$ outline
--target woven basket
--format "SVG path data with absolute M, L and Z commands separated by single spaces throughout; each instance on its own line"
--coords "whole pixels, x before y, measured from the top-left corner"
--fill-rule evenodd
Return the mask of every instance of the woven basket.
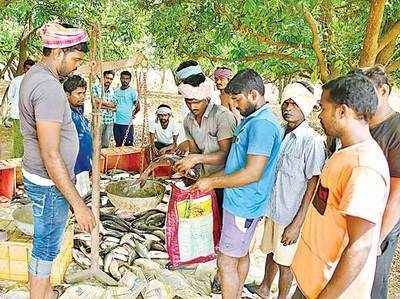
M 117 208 L 123 211 L 130 212 L 139 213 L 151 209 L 155 208 L 161 201 L 164 195 L 165 190 L 165 186 L 157 181 L 151 180 L 147 180 L 145 185 L 142 189 L 153 188 L 157 190 L 157 195 L 150 197 L 137 197 L 121 196 L 118 190 L 124 189 L 127 186 L 134 183 L 134 180 L 123 180 L 111 183 L 106 187 L 106 191 L 109 199 L 112 204 Z

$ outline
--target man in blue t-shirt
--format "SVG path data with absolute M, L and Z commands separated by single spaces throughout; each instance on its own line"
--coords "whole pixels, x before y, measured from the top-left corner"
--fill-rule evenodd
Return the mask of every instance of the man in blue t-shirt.
M 70 105 L 72 121 L 73 121 L 76 129 L 79 141 L 79 150 L 74 169 L 74 172 L 76 176 L 76 186 L 78 193 L 82 196 L 86 196 L 90 191 L 90 178 L 89 174 L 92 169 L 92 159 L 93 145 L 91 129 L 89 122 L 84 115 L 84 104 L 87 87 L 86 81 L 80 75 L 73 75 L 66 80 L 63 85 L 64 91 L 65 91 Z
M 115 120 L 113 130 L 115 142 L 117 147 L 124 145 L 130 146 L 133 145 L 134 136 L 133 125 L 133 121 L 134 117 L 138 112 L 140 108 L 138 100 L 137 92 L 130 85 L 131 80 L 132 76 L 129 71 L 122 71 L 120 77 L 121 83 L 121 87 L 116 90 L 115 93 L 116 109 Z M 126 137 L 125 144 L 124 141 L 125 136 Z
M 254 70 L 246 69 L 237 73 L 228 84 L 225 90 L 237 105 L 237 109 L 244 118 L 235 131 L 234 139 L 227 160 L 225 169 L 206 178 L 201 179 L 192 187 L 201 191 L 206 192 L 216 188 L 224 188 L 223 223 L 219 247 L 218 264 L 222 286 L 222 295 L 227 298 L 240 298 L 249 267 L 250 262 L 248 253 L 250 242 L 254 234 L 257 223 L 264 214 L 273 186 L 275 169 L 282 137 L 281 127 L 272 112 L 266 105 L 266 101 L 264 97 L 265 89 L 262 79 Z

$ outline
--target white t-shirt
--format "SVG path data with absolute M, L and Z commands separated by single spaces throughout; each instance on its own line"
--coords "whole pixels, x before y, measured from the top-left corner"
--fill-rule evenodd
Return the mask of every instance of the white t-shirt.
M 11 104 L 10 117 L 13 119 L 19 119 L 19 106 L 18 108 L 19 102 L 19 92 L 21 83 L 24 76 L 25 75 L 21 75 L 14 78 L 9 85 L 8 94 L 7 94 Z
M 175 135 L 179 135 L 179 128 L 173 119 L 169 118 L 169 123 L 166 129 L 163 129 L 159 120 L 156 123 L 154 118 L 149 120 L 149 132 L 155 134 L 155 140 L 162 143 L 167 144 L 172 144 L 173 142 L 173 136 Z

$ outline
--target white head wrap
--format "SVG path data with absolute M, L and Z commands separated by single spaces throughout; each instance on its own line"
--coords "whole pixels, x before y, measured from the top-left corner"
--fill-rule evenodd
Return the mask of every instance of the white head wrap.
M 291 99 L 295 102 L 302 112 L 305 118 L 311 113 L 316 102 L 314 95 L 304 86 L 300 83 L 295 82 L 287 85 L 284 89 L 282 95 L 282 100 L 283 102 L 289 99 Z
M 182 98 L 200 100 L 211 99 L 212 95 L 214 91 L 214 83 L 210 78 L 206 77 L 206 80 L 199 85 L 200 86 L 195 87 L 189 84 L 185 84 L 181 83 L 178 87 L 178 89 L 179 93 L 184 97 Z
M 194 66 L 189 66 L 180 70 L 176 72 L 176 75 L 179 80 L 183 80 L 189 77 L 190 76 L 202 73 L 202 70 L 199 64 Z
M 162 114 L 168 114 L 172 115 L 172 110 L 170 108 L 166 107 L 161 107 L 157 109 L 156 113 L 157 115 Z

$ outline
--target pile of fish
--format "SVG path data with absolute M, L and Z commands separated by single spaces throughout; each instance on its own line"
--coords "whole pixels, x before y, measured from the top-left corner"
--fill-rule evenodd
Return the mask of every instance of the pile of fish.
M 100 227 L 100 258 L 99 262 L 100 268 L 118 281 L 120 280 L 126 267 L 132 266 L 135 260 L 139 258 L 150 259 L 162 265 L 166 265 L 169 261 L 168 253 L 166 253 L 164 228 L 166 215 L 164 211 L 157 209 L 152 209 L 123 219 L 114 214 L 100 213 L 101 226 Z M 90 258 L 91 238 L 90 234 L 82 232 L 77 232 L 74 237 L 73 257 L 76 263 L 84 269 L 90 268 L 91 263 Z

